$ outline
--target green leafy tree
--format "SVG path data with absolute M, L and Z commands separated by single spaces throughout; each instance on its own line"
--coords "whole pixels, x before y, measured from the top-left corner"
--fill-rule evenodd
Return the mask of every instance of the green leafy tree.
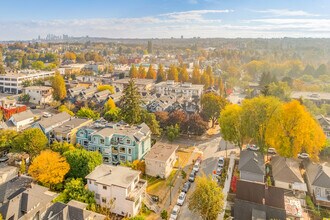
M 55 152 L 60 152 L 58 153 L 62 154 L 67 151 L 74 150 L 76 149 L 74 145 L 70 143 L 66 142 L 58 142 L 56 141 L 51 144 L 50 149 Z
M 175 140 L 175 139 L 179 137 L 180 133 L 180 127 L 177 123 L 176 125 L 173 126 L 173 125 L 167 127 L 166 132 L 167 137 L 171 142 Z
M 22 159 L 21 161 L 20 168 L 20 172 L 21 174 L 25 174 L 26 172 L 26 164 L 25 159 Z
M 157 76 L 157 73 L 153 68 L 152 64 L 150 64 L 148 70 L 146 77 L 148 79 L 152 79 L 156 80 Z
M 168 212 L 165 210 L 164 209 L 161 213 L 161 217 L 163 220 L 167 220 L 168 218 Z
M 202 113 L 201 113 L 205 119 L 212 122 L 212 127 L 214 127 L 215 123 L 218 119 L 220 115 L 221 110 L 227 105 L 227 100 L 224 98 L 214 93 L 207 93 L 203 95 L 201 101 L 202 109 Z
M 140 123 L 141 119 L 141 111 L 142 113 L 141 104 L 141 96 L 137 88 L 133 79 L 131 79 L 128 84 L 123 91 L 124 95 L 121 97 L 120 102 L 121 109 L 120 114 L 122 119 L 126 122 L 130 124 L 136 124 Z
M 87 118 L 91 119 L 96 120 L 100 117 L 100 113 L 97 112 L 87 107 L 82 107 L 76 114 L 77 117 L 83 118 Z
M 61 105 L 58 109 L 59 112 L 67 112 L 69 115 L 74 116 L 74 113 L 70 110 L 68 109 L 66 105 Z
M 274 83 L 274 82 L 268 85 L 268 95 L 276 97 L 283 101 L 289 101 L 290 99 L 291 90 L 287 83 L 285 82 L 280 82 Z
M 4 66 L 1 62 L 0 64 L 0 75 L 5 75 L 6 74 Z
M 85 178 L 88 174 L 94 170 L 94 168 L 102 163 L 102 155 L 98 152 L 87 151 L 83 149 L 74 149 L 76 150 L 65 151 L 63 155 L 66 159 L 70 166 L 70 170 L 68 174 L 67 175 L 68 177 L 77 178 Z
M 162 64 L 159 64 L 157 74 L 157 78 L 156 82 L 158 83 L 159 82 L 165 81 L 166 79 L 166 74 L 164 70 L 164 68 Z
M 121 116 L 120 112 L 120 108 L 116 107 L 114 108 L 109 109 L 111 110 L 106 111 L 104 115 L 103 114 L 104 119 L 106 119 L 108 121 L 120 121 L 121 119 L 120 114 Z
M 37 155 L 43 150 L 45 149 L 47 144 L 48 144 L 48 140 L 47 138 L 41 130 L 37 128 L 30 128 L 23 131 L 16 136 L 13 141 L 12 146 L 13 144 L 12 149 L 17 152 L 19 152 L 24 151 L 28 153 L 33 157 Z
M 14 138 L 19 134 L 14 130 L 8 129 L 1 129 L 0 132 L 0 150 L 8 149 L 9 148 L 13 146 L 13 142 Z
M 240 151 L 242 148 L 246 134 L 243 118 L 243 110 L 241 106 L 237 105 L 227 105 L 221 113 L 219 120 L 219 122 L 223 139 L 232 143 L 239 147 Z
M 244 126 L 245 126 L 244 130 L 247 131 L 247 136 L 253 139 L 254 141 L 260 149 L 261 152 L 267 152 L 268 148 L 266 141 L 266 133 L 268 124 L 270 120 L 276 112 L 281 107 L 281 102 L 277 98 L 273 97 L 266 97 L 260 96 L 262 97 L 258 97 L 251 99 L 245 99 L 242 105 L 243 113 L 242 117 L 244 122 Z
M 141 117 L 141 121 L 148 125 L 152 133 L 152 134 L 156 135 L 160 135 L 160 129 L 158 121 L 157 122 L 155 114 L 151 113 L 149 113 L 146 111 L 142 111 Z
M 36 61 L 34 62 L 33 62 L 31 66 L 32 66 L 33 69 L 39 70 L 43 70 L 45 67 L 45 66 L 44 62 L 40 61 Z
M 52 80 L 52 88 L 54 89 L 53 94 L 54 99 L 60 101 L 66 98 L 66 89 L 65 82 L 63 78 L 58 71 L 57 73 L 56 71 L 54 78 Z
M 28 68 L 29 66 L 28 60 L 26 54 L 24 54 L 24 56 L 22 58 L 22 63 L 21 68 L 24 69 Z
M 139 74 L 139 73 L 134 64 L 133 63 L 130 69 L 129 74 L 130 78 L 138 78 Z
M 54 202 L 61 202 L 66 203 L 72 200 L 75 200 L 88 204 L 89 209 L 91 206 L 96 204 L 94 196 L 94 193 L 85 188 L 85 184 L 81 178 L 74 179 L 73 177 L 73 179 L 69 179 L 65 184 L 63 192 L 56 198 L 55 198 Z
M 222 211 L 224 203 L 224 197 L 222 192 L 222 188 L 218 186 L 218 185 L 211 177 L 207 177 L 203 176 L 204 177 L 196 177 L 196 187 L 188 201 L 189 203 L 188 207 L 192 212 L 196 213 L 201 216 L 203 220 L 212 220 L 217 219 L 218 214 Z

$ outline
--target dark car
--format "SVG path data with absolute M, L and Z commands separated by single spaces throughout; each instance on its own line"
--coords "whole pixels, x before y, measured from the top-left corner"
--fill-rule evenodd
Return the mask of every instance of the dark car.
M 0 158 L 0 162 L 6 162 L 9 158 L 6 156 Z
M 189 176 L 189 179 L 187 179 L 191 182 L 194 182 L 195 180 L 196 172 L 194 171 L 192 171 Z
M 188 180 L 184 185 L 182 189 L 182 193 L 183 192 L 187 193 L 190 188 L 191 184 Z

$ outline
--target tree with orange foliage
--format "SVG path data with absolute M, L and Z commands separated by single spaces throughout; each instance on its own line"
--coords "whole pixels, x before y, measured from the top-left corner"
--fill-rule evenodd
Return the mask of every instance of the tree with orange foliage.
M 146 78 L 147 74 L 146 70 L 145 69 L 142 65 L 143 64 L 140 64 L 138 70 L 138 72 L 139 78 L 144 79 Z
M 269 145 L 274 147 L 280 155 L 287 157 L 297 157 L 298 153 L 305 152 L 310 155 L 311 159 L 318 160 L 318 156 L 320 151 L 322 150 L 326 143 L 326 138 L 319 124 L 315 120 L 312 116 L 298 101 L 295 100 L 288 103 L 284 103 L 279 109 L 273 116 L 270 120 L 266 132 L 266 141 Z
M 40 155 L 35 158 L 29 168 L 28 172 L 34 179 L 43 184 L 43 185 L 51 188 L 56 184 L 60 183 L 64 181 L 64 177 L 68 172 L 70 168 L 70 167 L 65 158 L 60 155 L 59 153 L 51 151 L 52 150 L 45 150 L 40 153 Z

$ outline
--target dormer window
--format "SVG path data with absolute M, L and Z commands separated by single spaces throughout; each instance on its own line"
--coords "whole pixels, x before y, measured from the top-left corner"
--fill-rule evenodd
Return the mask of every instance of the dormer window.
M 104 139 L 101 138 L 100 140 L 100 144 L 104 144 Z

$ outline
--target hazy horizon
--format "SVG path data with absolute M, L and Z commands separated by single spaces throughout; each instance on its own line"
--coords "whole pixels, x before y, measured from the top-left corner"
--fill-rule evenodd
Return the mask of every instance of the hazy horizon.
M 60 0 L 53 3 L 37 0 L 14 0 L 2 2 L 2 12 L 0 16 L 0 29 L 5 31 L 0 32 L 0 41 L 30 40 L 38 37 L 40 35 L 43 39 L 48 34 L 60 35 L 65 34 L 76 37 L 87 36 L 101 38 L 123 39 L 180 38 L 183 34 L 184 38 L 198 37 L 203 38 L 281 38 L 285 37 L 296 38 L 330 38 L 330 3 L 325 0 L 305 1 L 294 0 L 290 1 L 281 0 L 277 1 L 248 0 L 242 1 L 216 0 L 162 0 L 158 1 L 144 0 L 107 1 L 103 0 L 92 2 L 84 0 L 78 2 Z

